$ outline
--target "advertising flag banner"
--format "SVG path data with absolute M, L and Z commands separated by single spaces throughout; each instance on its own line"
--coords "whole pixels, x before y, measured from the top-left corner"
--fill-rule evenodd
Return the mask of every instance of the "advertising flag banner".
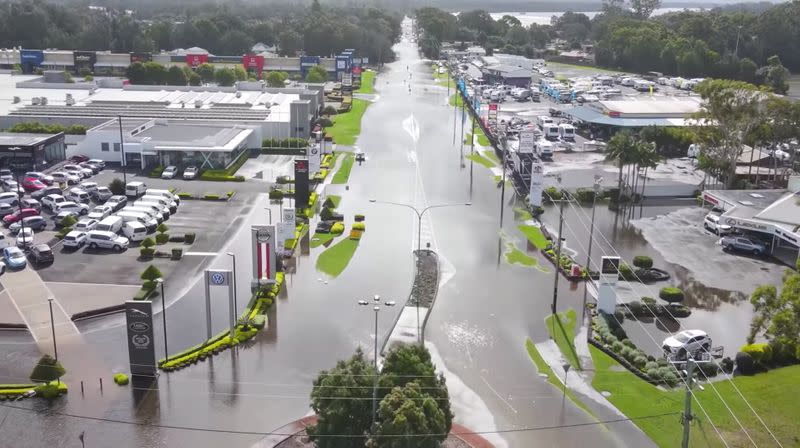
M 195 68 L 203 64 L 208 62 L 208 54 L 186 54 L 186 64 L 193 68 Z
M 152 310 L 152 301 L 128 301 L 125 303 L 126 307 L 126 317 L 127 339 L 130 369 L 132 375 L 137 376 L 155 376 L 157 371 L 156 364 L 154 342 Z

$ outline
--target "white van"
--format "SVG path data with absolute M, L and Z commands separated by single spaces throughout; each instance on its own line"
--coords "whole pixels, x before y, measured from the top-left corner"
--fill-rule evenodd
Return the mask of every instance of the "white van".
M 172 193 L 168 190 L 162 189 L 145 189 L 145 195 L 152 196 L 163 196 L 164 198 L 175 202 L 177 207 L 180 203 L 180 198 L 176 195 Z
M 128 205 L 128 207 L 135 208 L 146 209 L 156 216 L 153 217 L 160 217 L 162 221 L 169 219 L 170 214 L 169 209 L 161 204 L 156 202 L 143 201 L 140 200 Z
M 2 192 L 0 195 L 0 203 L 9 204 L 13 206 L 17 206 L 20 198 L 17 192 Z
M 537 119 L 537 123 L 539 127 L 543 130 L 547 124 L 551 124 L 553 123 L 553 119 L 551 117 L 547 116 L 539 116 Z
M 560 135 L 560 127 L 554 123 L 551 123 L 544 126 L 543 132 L 545 139 L 552 140 L 557 140 Z
M 147 236 L 147 230 L 145 225 L 140 222 L 136 221 L 127 221 L 122 228 L 122 233 L 130 240 L 135 242 L 144 240 Z
M 137 221 L 141 223 L 146 226 L 148 232 L 154 232 L 157 226 L 157 221 L 146 214 L 141 212 L 131 211 L 119 211 L 116 216 L 120 217 L 124 222 Z
M 145 214 L 151 219 L 156 220 L 157 224 L 161 224 L 164 220 L 163 215 L 159 212 L 148 206 L 143 205 L 139 206 L 132 205 L 128 205 L 121 210 L 123 211 L 136 212 Z
M 560 137 L 564 140 L 570 141 L 574 141 L 575 137 L 575 128 L 571 124 L 563 123 L 558 126 L 559 128 L 559 133 Z
M 108 216 L 102 220 L 95 226 L 95 230 L 109 231 L 114 233 L 118 233 L 121 229 L 123 224 L 123 219 L 118 216 Z
M 553 144 L 546 140 L 540 140 L 536 142 L 536 149 L 540 157 L 544 159 L 548 159 L 552 158 L 554 151 Z
M 500 89 L 496 89 L 491 92 L 490 96 L 490 100 L 493 101 L 502 102 L 505 100 L 506 94 L 505 90 Z
M 144 194 L 147 189 L 146 183 L 136 181 L 138 182 L 131 182 L 127 183 L 125 190 L 125 196 L 135 198 Z

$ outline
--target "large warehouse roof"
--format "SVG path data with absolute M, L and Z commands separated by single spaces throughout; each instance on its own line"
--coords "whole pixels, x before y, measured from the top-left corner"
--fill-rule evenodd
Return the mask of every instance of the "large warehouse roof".
M 592 108 L 598 109 L 605 113 L 617 112 L 620 117 L 632 116 L 629 118 L 642 117 L 654 118 L 679 117 L 686 117 L 700 110 L 702 100 L 698 97 L 683 97 L 679 98 L 669 97 L 659 97 L 656 99 L 638 98 L 634 100 L 612 101 L 602 101 L 590 104 Z

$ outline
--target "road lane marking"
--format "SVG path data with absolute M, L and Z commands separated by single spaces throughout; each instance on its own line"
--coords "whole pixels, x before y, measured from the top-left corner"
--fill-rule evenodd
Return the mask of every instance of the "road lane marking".
M 219 252 L 187 252 L 183 254 L 185 255 L 183 256 L 205 256 L 203 257 L 211 256 L 215 256 L 219 255 Z
M 488 388 L 516 414 L 519 412 L 504 398 L 493 388 L 485 378 L 481 374 L 481 378 Z
M 6 291 L 11 302 L 14 306 L 18 314 L 25 324 L 28 331 L 33 337 L 34 341 L 38 343 L 38 339 L 33 331 L 30 330 L 30 324 L 23 313 L 18 304 L 17 304 L 10 291 L 7 287 L 5 290 Z

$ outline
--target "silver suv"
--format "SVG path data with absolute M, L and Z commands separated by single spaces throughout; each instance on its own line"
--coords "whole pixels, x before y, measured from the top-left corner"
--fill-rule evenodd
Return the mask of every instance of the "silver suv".
M 721 220 L 720 215 L 714 213 L 710 213 L 704 217 L 704 228 L 718 235 L 728 234 L 732 231 L 732 227 L 729 225 L 721 223 L 720 220 Z
M 725 251 L 737 251 L 750 253 L 757 256 L 766 253 L 766 247 L 764 243 L 756 239 L 738 236 L 728 236 L 721 239 L 719 243 Z

